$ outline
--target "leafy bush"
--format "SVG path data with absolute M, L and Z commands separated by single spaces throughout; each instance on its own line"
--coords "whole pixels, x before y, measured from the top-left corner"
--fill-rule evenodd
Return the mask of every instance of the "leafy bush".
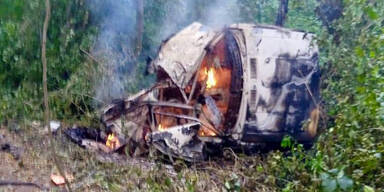
M 7 15 L 0 15 L 0 84 L 2 85 L 0 89 L 0 100 L 2 111 L 0 114 L 0 122 L 7 119 L 18 118 L 29 116 L 29 118 L 39 118 L 42 107 L 42 94 L 41 87 L 42 83 L 41 50 L 41 31 L 44 15 L 44 5 L 41 1 L 33 0 L 26 2 L 20 0 L 12 1 L 2 1 L 1 7 L 11 7 Z M 79 48 L 88 49 L 92 43 L 92 39 L 96 31 L 87 24 L 88 20 L 87 16 L 88 12 L 83 1 L 57 0 L 52 0 L 52 6 L 53 12 L 48 33 L 47 47 L 48 73 L 48 85 L 50 91 L 62 89 L 66 86 L 72 76 L 84 64 L 84 55 L 80 52 Z

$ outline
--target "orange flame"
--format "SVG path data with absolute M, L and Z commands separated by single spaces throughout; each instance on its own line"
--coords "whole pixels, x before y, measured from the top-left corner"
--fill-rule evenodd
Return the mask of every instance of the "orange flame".
M 198 135 L 202 137 L 211 137 L 216 136 L 216 133 L 209 129 L 204 127 L 201 127 L 198 132 Z
M 119 146 L 120 148 L 120 143 L 118 138 L 116 137 L 114 133 L 112 133 L 108 135 L 106 143 L 106 146 L 113 150 L 118 148 Z
M 213 67 L 211 67 L 208 71 L 206 68 L 205 73 L 208 77 L 207 78 L 206 84 L 206 88 L 209 88 L 207 89 L 211 88 L 215 86 L 217 82 L 215 78 L 215 71 Z
M 160 123 L 158 126 L 158 131 L 164 131 L 165 129 Z

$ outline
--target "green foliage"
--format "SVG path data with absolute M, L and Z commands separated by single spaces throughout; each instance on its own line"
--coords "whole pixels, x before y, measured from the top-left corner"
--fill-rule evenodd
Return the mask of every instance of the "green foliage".
M 281 142 L 281 147 L 286 148 L 290 148 L 292 145 L 292 138 L 289 136 L 284 136 L 284 137 Z
M 315 10 L 317 6 L 318 6 L 316 1 L 296 0 L 290 0 L 289 3 L 289 10 L 287 16 L 287 20 L 285 26 L 285 27 L 304 30 L 308 32 L 319 33 L 321 28 L 321 23 L 318 19 L 315 13 Z
M 225 181 L 224 185 L 226 190 L 229 191 L 235 191 L 237 192 L 241 190 L 241 186 L 239 177 L 234 173 L 232 174 L 231 174 L 229 179 Z
M 353 181 L 348 177 L 344 175 L 344 171 L 343 170 L 333 169 L 326 172 L 324 172 L 320 174 L 320 177 L 322 181 L 322 184 L 321 184 L 323 191 L 328 192 L 336 191 L 337 189 L 346 191 L 351 189 L 353 185 Z
M 241 10 L 242 23 L 243 22 L 251 22 L 263 24 L 274 24 L 277 13 L 278 6 L 279 6 L 278 1 L 260 0 L 242 0 L 238 2 L 240 6 Z
M 0 89 L 0 102 L 3 110 L 0 114 L 0 122 L 12 118 L 19 118 L 27 116 L 30 118 L 39 118 L 42 107 L 42 94 L 41 87 L 42 83 L 41 50 L 41 31 L 44 15 L 44 4 L 36 0 L 26 1 L 2 1 L 1 9 L 8 5 L 12 8 L 7 11 L 8 15 L 0 15 L 0 84 L 2 85 Z M 88 12 L 83 1 L 57 0 L 52 0 L 52 15 L 48 31 L 47 48 L 48 72 L 48 85 L 49 91 L 56 91 L 64 88 L 77 70 L 83 66 L 84 60 L 84 55 L 80 53 L 79 48 L 88 49 L 92 42 L 93 37 L 96 31 L 91 27 L 87 25 L 88 21 Z M 54 107 L 63 108 L 55 101 L 50 104 Z

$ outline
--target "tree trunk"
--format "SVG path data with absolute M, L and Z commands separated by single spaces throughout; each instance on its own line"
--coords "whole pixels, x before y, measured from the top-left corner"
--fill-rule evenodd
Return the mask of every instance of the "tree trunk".
M 43 75 L 43 82 L 44 108 L 45 108 L 44 115 L 45 124 L 50 130 L 49 117 L 49 105 L 48 100 L 47 81 L 47 68 L 46 51 L 46 47 L 47 31 L 50 18 L 50 2 L 51 1 L 47 0 L 45 2 L 46 9 L 46 13 L 43 27 L 42 44 L 42 55 Z
M 142 49 L 142 42 L 144 23 L 144 0 L 137 0 L 136 2 L 137 6 L 136 21 L 136 39 L 135 56 L 137 57 L 140 53 Z
M 280 4 L 278 10 L 278 12 L 275 24 L 278 26 L 284 26 L 284 25 L 288 11 L 288 6 L 289 0 L 280 0 Z
M 319 6 L 316 9 L 316 13 L 319 18 L 322 22 L 323 25 L 327 28 L 329 33 L 333 34 L 334 32 L 334 30 L 332 26 L 333 21 L 337 20 L 338 18 L 342 16 L 343 9 L 343 5 L 342 0 L 316 0 L 319 2 Z
M 257 12 L 256 15 L 257 13 L 257 21 L 258 23 L 262 23 L 262 3 L 264 2 L 260 2 L 258 3 L 257 4 L 257 10 L 256 8 Z
M 44 21 L 42 39 L 42 50 L 41 50 L 43 70 L 43 88 L 44 112 L 44 116 L 45 126 L 49 128 L 48 129 L 50 134 L 50 147 L 52 156 L 55 164 L 59 172 L 64 178 L 68 191 L 72 191 L 70 187 L 69 183 L 61 167 L 57 157 L 55 151 L 53 140 L 53 134 L 50 125 L 50 114 L 48 97 L 47 82 L 47 68 L 46 49 L 47 33 L 51 12 L 50 0 L 45 0 L 46 13 Z

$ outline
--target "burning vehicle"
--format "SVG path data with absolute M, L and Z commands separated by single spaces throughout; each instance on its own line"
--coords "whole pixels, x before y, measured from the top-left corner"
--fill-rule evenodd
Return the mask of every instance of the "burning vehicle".
M 164 154 L 190 161 L 204 160 L 208 152 L 217 150 L 225 146 L 256 147 L 280 142 L 285 135 L 290 135 L 298 141 L 304 143 L 313 141 L 316 135 L 319 116 L 319 85 L 320 73 L 318 67 L 318 49 L 313 40 L 314 34 L 267 25 L 247 24 L 234 24 L 217 31 L 198 23 L 193 23 L 163 42 L 155 59 L 151 62 L 150 69 L 157 74 L 157 82 L 151 87 L 125 99 L 117 100 L 103 109 L 101 119 L 111 134 L 108 138 L 109 145 L 121 145 L 111 140 L 118 136 L 127 138 L 130 154 L 140 154 L 149 146 L 153 146 Z

